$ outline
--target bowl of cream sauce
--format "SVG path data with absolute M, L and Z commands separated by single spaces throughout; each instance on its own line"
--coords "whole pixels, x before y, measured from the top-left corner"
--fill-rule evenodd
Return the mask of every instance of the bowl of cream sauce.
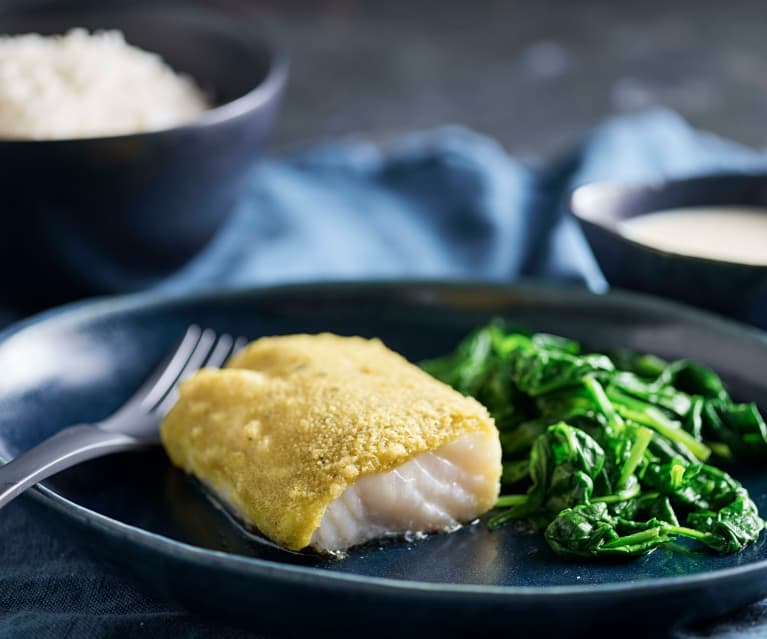
M 607 182 L 587 184 L 576 189 L 570 196 L 570 210 L 581 225 L 600 267 L 611 286 L 643 291 L 699 306 L 767 329 L 767 175 L 742 175 L 720 174 L 641 185 L 630 185 Z

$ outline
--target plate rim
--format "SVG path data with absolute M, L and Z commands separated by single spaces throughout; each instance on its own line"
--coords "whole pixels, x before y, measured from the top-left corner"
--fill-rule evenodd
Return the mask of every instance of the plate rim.
M 379 594 L 406 594 L 410 596 L 456 596 L 476 598 L 522 598 L 528 600 L 561 597 L 584 599 L 614 595 L 686 590 L 767 571 L 767 558 L 737 566 L 684 575 L 602 584 L 542 586 L 526 586 L 463 584 L 387 578 L 331 571 L 202 548 L 112 518 L 80 505 L 43 486 L 37 486 L 26 493 L 41 505 L 76 524 L 97 529 L 101 532 L 202 567 L 237 572 L 244 576 L 320 587 L 366 589 Z M 346 293 L 410 289 L 469 289 L 494 293 L 521 293 L 540 297 L 555 294 L 596 301 L 622 308 L 651 305 L 655 310 L 686 318 L 717 330 L 750 338 L 767 345 L 767 334 L 754 327 L 676 302 L 646 294 L 615 288 L 602 292 L 594 292 L 577 285 L 527 280 L 509 282 L 460 279 L 375 279 L 348 281 L 307 281 L 276 284 L 206 288 L 192 292 L 160 290 L 87 299 L 52 308 L 14 323 L 0 331 L 0 349 L 14 336 L 40 326 L 139 309 L 280 293 Z

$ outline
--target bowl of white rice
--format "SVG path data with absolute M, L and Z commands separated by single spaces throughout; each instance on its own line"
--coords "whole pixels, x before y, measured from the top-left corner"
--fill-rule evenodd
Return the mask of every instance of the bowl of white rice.
M 92 31 L 74 27 L 65 34 L 46 36 L 38 34 L 0 35 L 0 139 L 37 140 L 74 139 L 136 134 L 176 127 L 195 120 L 212 107 L 211 101 L 191 77 L 177 73 L 158 55 L 129 44 L 120 30 Z
M 51 3 L 26 9 L 0 10 L 0 167 L 3 177 L 3 231 L 0 235 L 0 305 L 10 304 L 27 311 L 82 297 L 143 289 L 176 271 L 204 249 L 226 218 L 252 169 L 275 116 L 286 79 L 287 63 L 247 20 L 187 4 L 78 9 Z

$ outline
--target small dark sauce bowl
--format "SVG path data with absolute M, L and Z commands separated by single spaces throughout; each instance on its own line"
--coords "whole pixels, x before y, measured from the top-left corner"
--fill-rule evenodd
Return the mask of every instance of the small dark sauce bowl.
M 213 107 L 188 123 L 158 131 L 100 137 L 44 140 L 0 139 L 0 172 L 2 176 L 2 230 L 0 234 L 0 305 L 12 305 L 25 312 L 82 297 L 143 289 L 178 269 L 204 247 L 228 215 L 260 150 L 277 110 L 287 75 L 287 61 L 268 44 L 250 22 L 191 3 L 108 3 L 81 2 L 46 2 L 0 8 L 0 34 L 40 33 L 44 35 L 61 34 L 75 27 L 122 30 L 128 43 L 158 54 L 176 71 L 191 76 L 212 99 Z
M 574 190 L 569 201 L 570 208 L 583 230 L 599 265 L 611 286 L 636 290 L 692 304 L 767 329 L 767 266 L 753 265 L 689 256 L 658 249 L 628 238 L 619 231 L 621 221 L 662 210 L 689 207 L 767 207 L 767 175 L 719 174 L 695 178 L 635 186 L 607 182 L 586 184 Z

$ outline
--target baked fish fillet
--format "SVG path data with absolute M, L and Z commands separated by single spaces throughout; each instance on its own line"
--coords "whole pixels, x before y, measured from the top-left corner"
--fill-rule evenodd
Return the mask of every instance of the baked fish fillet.
M 280 545 L 295 551 L 309 547 L 322 552 L 339 552 L 373 539 L 417 533 L 450 531 L 492 508 L 498 495 L 501 470 L 501 451 L 496 428 L 485 407 L 433 378 L 376 340 L 326 334 L 266 337 L 251 343 L 221 370 L 203 369 L 182 384 L 180 397 L 161 425 L 162 441 L 173 463 L 205 483 L 249 524 Z

